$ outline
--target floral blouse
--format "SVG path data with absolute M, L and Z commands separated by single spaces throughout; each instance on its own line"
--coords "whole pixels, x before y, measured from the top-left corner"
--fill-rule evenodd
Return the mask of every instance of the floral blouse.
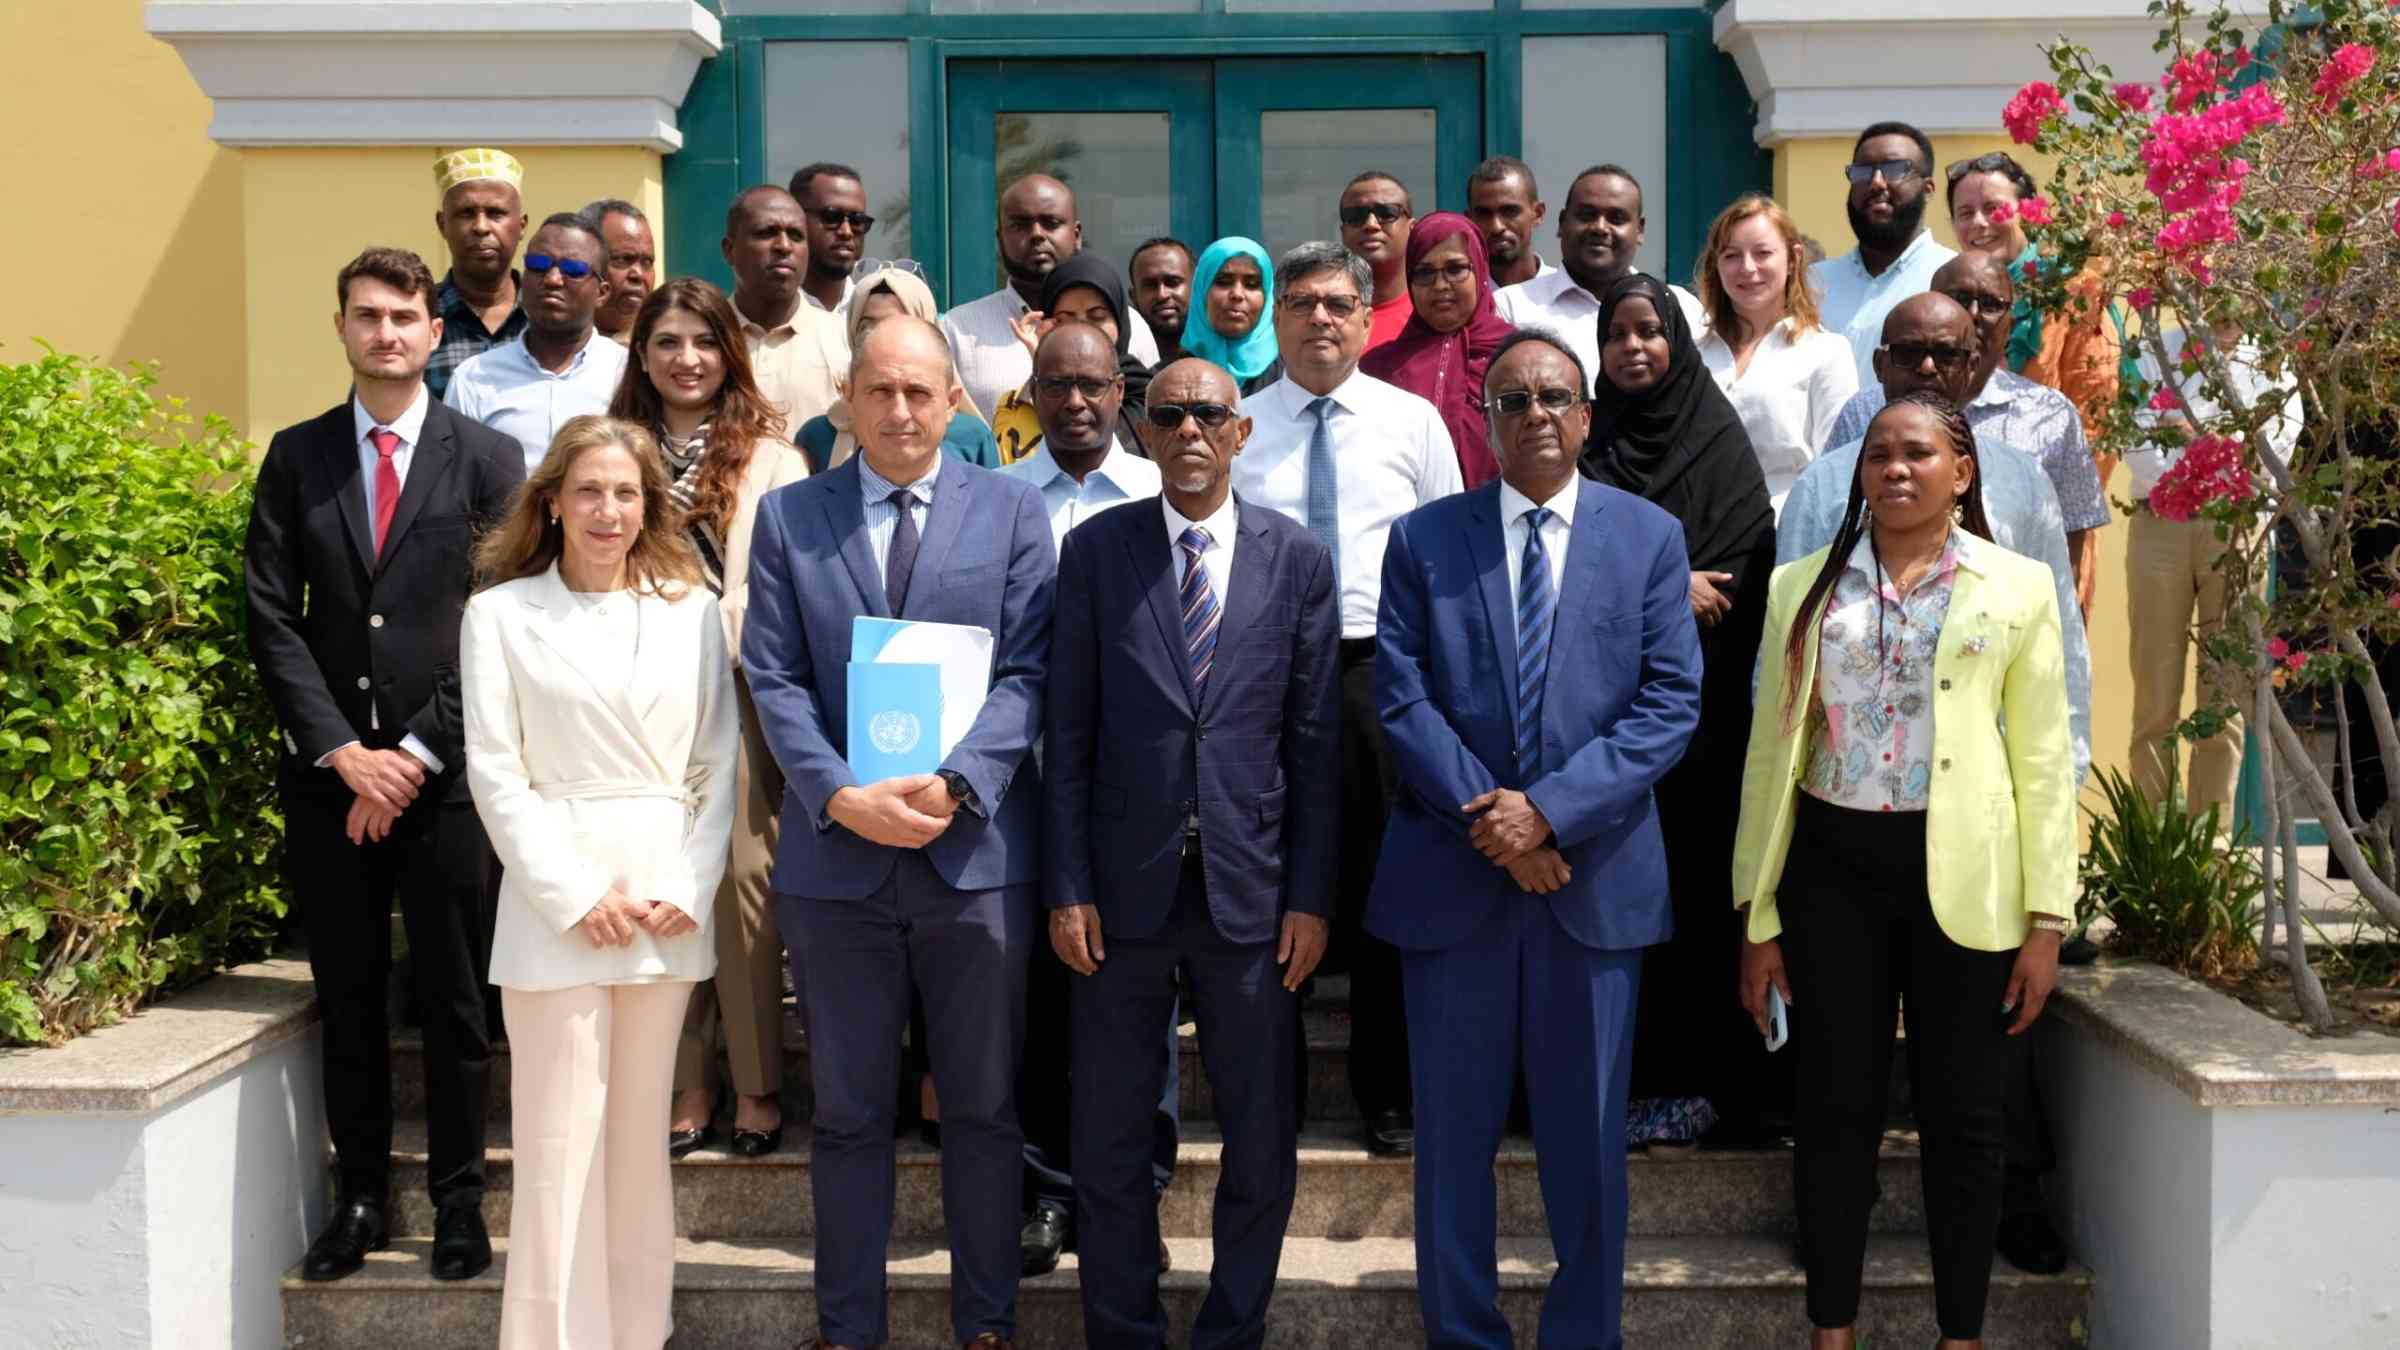
M 1929 804 L 1933 753 L 1935 660 L 1966 535 L 1955 529 L 1931 572 L 1903 599 L 1879 567 L 1869 538 L 1860 539 L 1833 589 L 1821 629 L 1807 761 L 1801 789 L 1830 804 L 1863 811 L 1924 811 Z

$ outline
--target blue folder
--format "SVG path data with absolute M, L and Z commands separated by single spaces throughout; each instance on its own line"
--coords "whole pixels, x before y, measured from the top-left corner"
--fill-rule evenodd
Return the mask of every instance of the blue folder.
M 848 666 L 848 701 L 847 724 L 848 762 L 857 781 L 863 785 L 889 778 L 934 772 L 941 764 L 940 734 L 942 707 L 941 667 L 931 664 L 867 662 L 852 661 Z

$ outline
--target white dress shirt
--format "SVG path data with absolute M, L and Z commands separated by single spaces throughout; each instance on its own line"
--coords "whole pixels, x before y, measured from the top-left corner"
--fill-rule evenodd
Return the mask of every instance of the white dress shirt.
M 2263 444 L 2255 448 L 2280 464 L 2288 465 L 2302 430 L 2302 404 L 2295 379 L 2287 372 L 2280 380 L 2269 378 L 2261 368 L 2262 357 L 2256 344 L 2244 338 L 2225 361 L 2225 368 L 2242 403 L 2254 409 L 2263 407 L 2275 409 L 2261 428 Z M 2142 377 L 2152 386 L 2171 382 L 2178 390 L 2192 416 L 2204 425 L 2226 413 L 2208 394 L 2203 371 L 2181 374 L 2180 361 L 2187 338 L 2186 329 L 2172 328 L 2160 336 L 2178 378 L 2163 382 L 2155 356 L 2145 349 L 2139 360 Z M 2184 447 L 2150 443 L 2127 453 L 2123 461 L 2132 474 L 2133 500 L 2144 505 L 2164 474 L 2182 455 Z M 2158 411 L 2145 407 L 2136 413 L 2136 423 L 2144 429 L 2175 428 L 2190 436 L 2190 424 L 2181 411 Z
M 454 372 L 444 400 L 455 410 L 517 440 L 523 450 L 528 477 L 537 470 L 559 428 L 576 415 L 605 414 L 630 359 L 626 348 L 599 338 L 596 331 L 561 373 L 547 370 L 529 353 L 525 334 L 470 358 Z
M 1159 499 L 1171 555 L 1174 560 L 1179 592 L 1187 573 L 1187 559 L 1180 542 L 1184 531 L 1194 526 L 1204 529 L 1210 536 L 1210 545 L 1201 553 L 1201 560 L 1211 591 L 1221 612 L 1226 602 L 1238 532 L 1238 513 L 1233 494 L 1229 492 L 1224 503 L 1205 520 L 1195 521 L 1184 517 L 1162 494 Z
M 1880 275 L 1869 275 L 1857 250 L 1811 265 L 1810 282 L 1818 292 L 1823 326 L 1845 338 L 1852 347 L 1857 365 L 1857 381 L 1861 386 L 1876 383 L 1870 362 L 1889 312 L 1903 300 L 1931 289 L 1932 274 L 1958 254 L 1922 230 Z
M 390 423 L 377 423 L 354 394 L 352 402 L 355 440 L 360 458 L 360 481 L 370 527 L 376 516 L 375 482 L 380 454 L 369 437 L 374 430 L 390 430 L 399 440 L 392 458 L 395 473 L 404 488 L 430 402 L 430 393 L 421 385 L 414 399 L 402 415 Z M 414 733 L 405 734 L 399 748 L 421 761 L 431 773 L 440 773 L 445 765 Z M 316 767 L 327 768 L 340 750 L 359 743 L 356 739 L 337 747 L 316 761 Z M 379 713 L 370 699 L 370 726 L 379 729 Z
M 1342 636 L 1347 639 L 1371 638 L 1376 630 L 1383 559 L 1391 524 L 1404 513 L 1463 489 L 1455 448 L 1437 409 L 1421 397 L 1356 371 L 1330 394 L 1334 406 L 1326 419 L 1337 470 L 1339 556 Z M 1307 524 L 1309 443 L 1317 420 L 1307 409 L 1316 396 L 1286 377 L 1244 401 L 1242 411 L 1253 419 L 1253 436 L 1231 466 L 1234 491 L 1246 500 Z
M 1753 350 L 1748 367 L 1736 375 L 1733 349 L 1713 329 L 1698 340 L 1701 355 L 1741 420 L 1761 466 L 1775 511 L 1779 514 L 1785 498 L 1800 472 L 1826 447 L 1834 422 L 1859 386 L 1855 357 L 1846 338 L 1820 327 L 1794 338 L 1794 321 L 1786 317 L 1767 333 Z
M 859 458 L 861 489 L 870 550 L 875 563 L 879 582 L 888 586 L 887 559 L 898 522 L 898 507 L 890 502 L 890 495 L 902 485 L 893 484 L 874 471 L 863 454 Z M 906 486 L 918 505 L 914 508 L 921 545 L 938 479 L 949 455 L 937 454 L 933 468 L 920 478 Z
M 1127 501 L 1159 496 L 1161 485 L 1161 471 L 1150 461 L 1130 454 L 1112 438 L 1104 458 L 1080 482 L 1057 464 L 1046 443 L 1037 446 L 1031 454 L 999 470 L 1002 474 L 1032 483 L 1041 491 L 1053 534 L 1054 549 L 1062 547 L 1067 533 L 1075 526 L 1103 510 Z
M 801 294 L 804 303 L 818 311 L 837 314 L 843 313 L 851 298 L 856 286 L 856 277 L 846 278 L 841 296 L 834 304 L 829 306 L 804 289 Z
M 1523 558 L 1531 528 L 1527 513 L 1539 506 L 1548 508 L 1553 514 L 1542 524 L 1542 538 L 1554 602 L 1560 594 L 1579 491 L 1580 474 L 1570 474 L 1565 484 L 1545 502 L 1537 503 L 1503 480 L 1499 491 L 1503 539 L 1512 602 L 1520 593 Z M 1512 646 L 1504 655 L 1503 669 L 1513 669 L 1515 608 L 1512 603 Z
M 1598 318 L 1602 307 L 1597 297 L 1576 282 L 1564 268 L 1546 268 L 1530 281 L 1498 289 L 1493 300 L 1500 316 L 1518 327 L 1537 326 L 1549 329 L 1568 344 L 1583 365 L 1587 382 L 1600 379 Z M 1668 285 L 1695 336 L 1708 330 L 1707 313 L 1697 298 L 1680 286 Z
M 960 380 L 985 418 L 993 416 L 1003 395 L 1021 389 L 1032 375 L 1032 356 L 1017 337 L 1010 322 L 1032 309 L 1012 288 L 1007 286 L 944 314 L 940 326 L 952 352 Z M 1147 325 L 1131 312 L 1130 353 L 1147 366 L 1155 366 L 1159 359 L 1156 342 Z

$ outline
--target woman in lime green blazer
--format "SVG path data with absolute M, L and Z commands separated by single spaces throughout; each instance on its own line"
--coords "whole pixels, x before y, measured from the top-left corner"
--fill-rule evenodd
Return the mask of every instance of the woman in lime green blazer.
M 2061 628 L 2049 569 L 1991 543 L 1977 483 L 1973 433 L 1956 407 L 1929 391 L 1897 398 L 1871 424 L 1835 544 L 1778 570 L 1772 580 L 1733 865 L 1735 903 L 1748 911 L 1741 1000 L 1766 1032 L 1770 988 L 1787 1003 L 1796 1074 L 1797 1187 L 1816 1350 L 1851 1347 L 1893 1045 L 1895 1004 L 1905 999 L 1923 1142 L 1923 1177 L 1942 1346 L 1978 1348 L 2002 1196 L 2004 1064 L 2008 1040 L 2036 1020 L 2052 987 L 2074 879 L 2073 788 Z

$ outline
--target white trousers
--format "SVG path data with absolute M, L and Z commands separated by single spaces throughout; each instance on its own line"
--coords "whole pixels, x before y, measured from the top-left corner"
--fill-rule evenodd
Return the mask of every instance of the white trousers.
M 676 1047 L 692 982 L 584 986 L 554 991 L 502 990 L 511 1051 L 515 1168 L 499 1350 L 658 1350 L 670 1334 L 675 1235 L 667 1130 Z

